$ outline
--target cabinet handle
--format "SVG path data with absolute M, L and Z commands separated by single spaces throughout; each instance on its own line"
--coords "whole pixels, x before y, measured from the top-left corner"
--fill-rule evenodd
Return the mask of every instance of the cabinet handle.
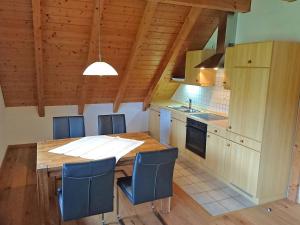
M 252 62 L 253 61 L 249 59 L 248 62 L 248 64 L 251 64 Z
M 211 137 L 209 136 L 211 135 L 207 135 L 207 138 Z
M 227 147 L 230 147 L 230 144 L 227 144 Z
M 241 143 L 244 143 L 244 140 L 240 140 Z
M 229 126 L 228 129 L 232 129 L 232 126 Z
M 224 84 L 228 83 L 224 81 L 223 84 Z
M 216 133 L 219 131 L 215 130 L 213 131 Z

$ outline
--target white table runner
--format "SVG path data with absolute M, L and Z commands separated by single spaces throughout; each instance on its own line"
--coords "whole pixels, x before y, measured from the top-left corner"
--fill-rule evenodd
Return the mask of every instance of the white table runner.
M 144 141 L 141 141 L 129 139 L 124 139 L 124 138 L 101 135 L 102 136 L 95 136 L 85 137 L 54 149 L 50 150 L 49 152 L 58 154 L 62 154 L 70 156 L 74 156 L 94 160 L 98 160 L 107 158 L 112 157 L 116 157 L 117 161 L 122 157 L 128 153 L 144 143 Z

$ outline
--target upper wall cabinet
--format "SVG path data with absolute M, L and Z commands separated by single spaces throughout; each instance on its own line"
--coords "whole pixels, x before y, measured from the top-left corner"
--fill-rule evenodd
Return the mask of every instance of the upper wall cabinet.
M 236 67 L 263 67 L 267 68 L 271 66 L 271 61 L 273 45 L 273 42 L 260 42 L 262 43 L 245 44 L 237 45 L 234 49 L 234 58 L 233 65 Z
M 208 86 L 214 86 L 216 77 L 216 71 L 212 69 L 205 69 L 195 68 L 195 65 L 196 66 L 214 54 L 215 54 L 215 50 L 196 50 L 194 51 L 187 51 L 186 55 L 185 78 L 184 83 L 191 84 L 191 85 Z

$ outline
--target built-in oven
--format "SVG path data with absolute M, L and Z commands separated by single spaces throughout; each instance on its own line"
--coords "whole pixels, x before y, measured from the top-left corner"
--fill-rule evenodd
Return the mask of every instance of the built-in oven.
M 186 137 L 186 149 L 187 149 L 204 158 L 206 157 L 206 142 L 207 128 L 207 124 L 188 118 L 187 117 Z

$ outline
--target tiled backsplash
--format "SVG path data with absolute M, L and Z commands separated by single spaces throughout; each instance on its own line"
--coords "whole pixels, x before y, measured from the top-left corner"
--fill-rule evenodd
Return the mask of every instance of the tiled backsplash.
M 193 104 L 195 104 L 205 109 L 213 111 L 220 112 L 227 114 L 229 109 L 230 91 L 223 88 L 223 76 L 224 70 L 220 68 L 217 73 L 215 86 L 211 87 L 204 87 L 189 85 L 182 84 L 176 91 L 174 95 L 172 96 L 172 100 L 183 102 L 187 102 L 189 98 L 192 99 Z

